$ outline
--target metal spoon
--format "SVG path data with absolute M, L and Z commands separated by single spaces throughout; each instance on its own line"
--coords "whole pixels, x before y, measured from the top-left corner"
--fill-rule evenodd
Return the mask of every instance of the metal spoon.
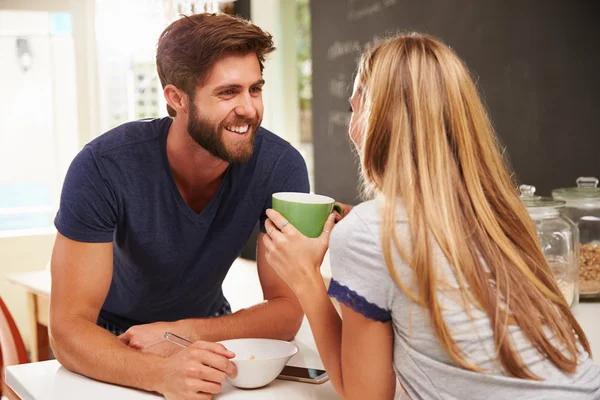
M 169 341 L 183 347 L 189 347 L 192 343 L 192 342 L 177 335 L 173 333 L 169 332 L 165 332 L 164 334 L 164 338 Z

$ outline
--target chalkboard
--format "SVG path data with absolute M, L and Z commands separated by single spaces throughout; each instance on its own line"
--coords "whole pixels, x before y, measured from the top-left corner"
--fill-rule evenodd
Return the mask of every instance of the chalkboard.
M 358 56 L 365 46 L 397 31 L 414 30 L 435 35 L 452 47 L 470 68 L 477 81 L 495 127 L 508 155 L 518 182 L 537 186 L 537 192 L 547 196 L 555 187 L 574 186 L 578 176 L 600 176 L 600 77 L 600 50 L 599 7 L 596 1 L 554 0 L 312 0 L 311 4 L 313 75 L 313 133 L 316 192 L 332 196 L 339 201 L 354 204 L 358 202 L 358 159 L 347 136 L 347 124 L 350 118 L 348 99 Z

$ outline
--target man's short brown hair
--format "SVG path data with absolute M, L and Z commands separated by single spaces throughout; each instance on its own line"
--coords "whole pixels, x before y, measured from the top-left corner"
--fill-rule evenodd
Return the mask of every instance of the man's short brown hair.
M 188 16 L 184 16 L 170 24 L 162 33 L 158 41 L 156 57 L 156 63 L 159 77 L 163 88 L 168 84 L 172 84 L 193 98 L 197 85 L 202 84 L 215 64 L 222 56 L 234 54 L 244 55 L 255 52 L 259 61 L 262 72 L 266 55 L 275 50 L 273 43 L 272 36 L 255 25 L 241 18 L 223 14 L 195 14 Z M 173 118 L 177 112 L 167 104 L 168 114 Z

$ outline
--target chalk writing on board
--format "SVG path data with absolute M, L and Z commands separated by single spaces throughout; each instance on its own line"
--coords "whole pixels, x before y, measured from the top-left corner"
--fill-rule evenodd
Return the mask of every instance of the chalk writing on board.
M 335 78 L 331 79 L 329 82 L 329 91 L 331 95 L 339 99 L 348 99 L 349 95 L 350 82 L 346 79 L 346 75 L 340 74 Z
M 349 40 L 341 42 L 336 41 L 329 47 L 328 52 L 327 59 L 330 61 L 346 55 L 359 53 L 361 49 L 360 42 L 357 40 Z
M 349 111 L 330 111 L 328 115 L 328 136 L 332 136 L 336 127 L 344 127 L 346 130 L 350 122 L 351 114 Z
M 385 9 L 385 8 L 390 7 L 396 4 L 397 0 L 347 0 L 348 9 L 347 18 L 348 21 L 355 21 L 378 13 Z

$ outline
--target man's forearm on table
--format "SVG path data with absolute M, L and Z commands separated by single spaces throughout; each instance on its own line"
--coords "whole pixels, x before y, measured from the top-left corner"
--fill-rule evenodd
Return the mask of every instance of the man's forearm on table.
M 126 346 L 109 332 L 82 318 L 72 318 L 67 320 L 60 321 L 60 327 L 51 327 L 51 342 L 54 353 L 58 361 L 66 368 L 74 372 L 102 381 L 156 392 L 162 358 L 155 355 L 147 354 L 132 349 Z
M 284 297 L 269 300 L 246 309 L 241 310 L 229 315 L 221 317 L 200 319 L 189 319 L 177 321 L 179 332 L 186 332 L 190 336 L 190 340 L 218 341 L 236 338 L 251 337 L 269 338 L 283 340 L 292 340 L 298 331 L 302 322 L 303 312 L 297 303 Z

